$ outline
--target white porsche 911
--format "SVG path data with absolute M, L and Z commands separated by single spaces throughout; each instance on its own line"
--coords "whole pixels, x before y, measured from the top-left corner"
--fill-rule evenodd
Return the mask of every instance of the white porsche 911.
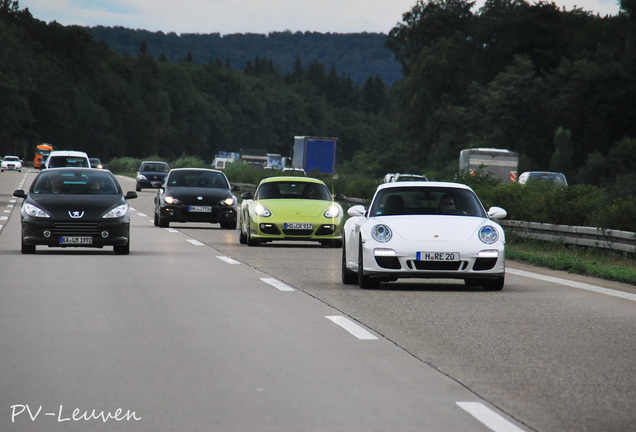
M 480 285 L 487 290 L 500 290 L 504 287 L 505 259 L 505 243 L 504 230 L 492 219 L 502 219 L 508 214 L 501 207 L 491 207 L 487 213 L 472 188 L 462 184 L 439 182 L 396 182 L 382 184 L 378 187 L 368 210 L 363 206 L 357 204 L 348 210 L 349 217 L 344 226 L 344 242 L 342 252 L 342 281 L 346 284 L 358 283 L 362 288 L 372 288 L 384 281 L 394 281 L 400 278 L 446 278 L 463 279 L 467 285 Z

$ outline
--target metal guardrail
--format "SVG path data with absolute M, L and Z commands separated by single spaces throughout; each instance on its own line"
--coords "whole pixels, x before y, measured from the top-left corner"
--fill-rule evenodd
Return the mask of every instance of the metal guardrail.
M 562 241 L 568 244 L 596 247 L 636 253 L 636 233 L 626 231 L 588 227 L 560 225 L 532 222 L 508 220 L 498 220 L 497 222 L 505 229 L 519 234 L 527 238 L 549 241 Z

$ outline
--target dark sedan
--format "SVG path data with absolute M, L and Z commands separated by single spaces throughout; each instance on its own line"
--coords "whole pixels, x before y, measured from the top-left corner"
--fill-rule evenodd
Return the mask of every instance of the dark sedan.
M 137 173 L 136 182 L 136 191 L 140 191 L 144 188 L 159 188 L 162 184 L 170 169 L 168 164 L 166 162 L 156 161 L 143 161 Z
M 168 174 L 166 180 L 155 196 L 155 206 L 154 225 L 161 227 L 168 227 L 170 222 L 197 222 L 220 223 L 221 227 L 227 229 L 235 229 L 237 225 L 237 200 L 231 191 L 240 190 L 240 186 L 231 187 L 228 180 L 223 172 L 211 169 L 193 168 L 172 169 Z
M 16 190 L 13 195 L 24 199 L 21 209 L 22 234 L 21 239 L 21 253 L 26 254 L 36 253 L 36 245 L 45 245 L 51 247 L 86 247 L 101 248 L 105 246 L 113 246 L 115 254 L 130 254 L 130 210 L 127 200 L 138 197 L 135 191 L 124 194 L 113 174 L 108 170 L 88 168 L 57 168 L 39 172 L 27 194 L 24 190 Z

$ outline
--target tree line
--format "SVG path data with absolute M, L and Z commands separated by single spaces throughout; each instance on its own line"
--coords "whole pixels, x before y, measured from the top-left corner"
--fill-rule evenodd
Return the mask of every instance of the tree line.
M 50 142 L 59 148 L 83 150 L 102 159 L 156 155 L 171 160 L 187 154 L 210 162 L 218 150 L 239 151 L 243 148 L 260 148 L 289 156 L 295 135 L 339 136 L 338 171 L 380 178 L 386 172 L 416 172 L 434 179 L 452 179 L 457 171 L 459 150 L 470 147 L 497 147 L 520 152 L 520 170 L 552 170 L 566 173 L 571 184 L 614 185 L 615 192 L 634 195 L 636 182 L 636 83 L 634 47 L 634 12 L 626 1 L 619 16 L 600 17 L 576 8 L 568 12 L 549 2 L 529 3 L 523 0 L 489 0 L 477 11 L 472 1 L 458 0 L 419 1 L 383 39 L 402 69 L 402 78 L 388 84 L 377 72 L 358 82 L 331 62 L 309 61 L 296 57 L 287 70 L 265 53 L 254 54 L 240 71 L 219 56 L 198 64 L 191 48 L 172 61 L 165 53 L 157 54 L 143 38 L 134 52 L 119 54 L 84 28 L 39 21 L 15 1 L 0 0 L 0 98 L 0 145 L 5 153 L 31 152 L 36 142 Z

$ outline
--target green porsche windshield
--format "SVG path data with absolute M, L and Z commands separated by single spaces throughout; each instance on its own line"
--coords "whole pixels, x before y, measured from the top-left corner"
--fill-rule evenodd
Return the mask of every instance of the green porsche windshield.
M 331 201 L 332 197 L 327 187 L 323 184 L 298 181 L 283 181 L 279 182 L 275 182 L 263 183 L 259 188 L 257 192 L 256 199 L 262 200 L 265 199 L 307 199 Z

